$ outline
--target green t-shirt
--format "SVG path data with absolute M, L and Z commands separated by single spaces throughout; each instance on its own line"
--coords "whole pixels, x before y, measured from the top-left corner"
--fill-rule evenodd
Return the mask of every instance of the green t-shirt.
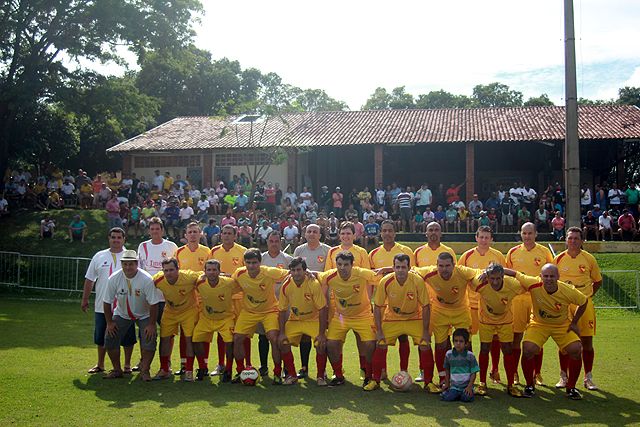
M 627 200 L 627 204 L 633 205 L 638 204 L 639 198 L 639 190 L 635 189 L 628 188 L 625 192 Z
M 78 235 L 82 234 L 83 231 L 86 226 L 85 222 L 81 220 L 77 221 L 73 221 L 70 223 L 70 227 L 73 234 Z

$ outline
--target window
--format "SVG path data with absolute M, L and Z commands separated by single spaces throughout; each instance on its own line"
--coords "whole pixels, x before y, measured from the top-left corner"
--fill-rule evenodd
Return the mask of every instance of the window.
M 134 168 L 156 168 L 179 167 L 197 167 L 201 166 L 201 156 L 197 155 L 165 156 L 167 155 L 158 156 L 148 155 L 143 157 L 139 156 L 134 156 Z
M 257 152 L 259 153 L 238 152 L 240 153 L 231 153 L 215 154 L 215 167 L 230 166 L 258 165 L 271 164 L 271 158 L 269 154 Z

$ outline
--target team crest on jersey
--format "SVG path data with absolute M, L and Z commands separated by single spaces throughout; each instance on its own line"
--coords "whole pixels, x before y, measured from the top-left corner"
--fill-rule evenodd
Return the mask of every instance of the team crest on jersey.
M 562 304 L 558 302 L 556 302 L 555 305 L 554 304 L 556 310 L 559 311 L 562 309 Z
M 140 289 L 136 289 L 135 291 L 135 295 L 136 297 L 140 297 L 141 295 L 141 291 Z
M 264 291 L 266 287 L 265 284 L 261 283 L 260 282 L 259 287 L 262 291 Z
M 591 320 L 588 322 L 589 326 L 590 329 L 594 329 L 594 322 L 595 321 Z
M 542 262 L 542 260 L 540 258 L 536 257 L 534 258 L 534 262 L 536 266 L 540 266 Z
M 311 301 L 312 299 L 312 295 L 308 293 L 304 293 L 304 297 L 306 301 Z
M 581 273 L 585 273 L 587 268 L 585 265 L 581 264 L 579 265 L 579 269 Z
M 354 286 L 353 284 L 353 288 L 354 292 L 360 292 L 360 286 L 359 284 L 355 284 Z
M 506 306 L 507 305 L 509 301 L 508 298 L 501 298 L 501 300 L 502 304 Z
M 451 289 L 451 293 L 454 293 L 452 294 L 457 295 L 459 292 L 459 288 L 457 287 L 452 287 Z
M 241 260 L 237 257 L 233 257 L 232 260 L 233 264 L 235 265 L 239 265 L 240 261 Z
M 317 257 L 317 262 L 319 263 L 323 263 L 325 261 L 325 257 L 320 255 L 318 256 Z
M 225 299 L 225 295 L 223 294 L 219 294 L 218 297 L 219 301 L 224 302 Z
M 414 300 L 415 296 L 416 295 L 412 292 L 407 292 L 406 295 L 407 299 L 410 300 Z

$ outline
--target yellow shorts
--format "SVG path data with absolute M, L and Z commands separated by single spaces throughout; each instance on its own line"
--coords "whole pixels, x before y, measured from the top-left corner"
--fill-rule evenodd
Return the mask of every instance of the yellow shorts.
M 591 337 L 596 335 L 596 316 L 595 309 L 592 298 L 588 298 L 586 310 L 577 323 L 578 329 L 579 327 L 581 337 Z M 578 306 L 571 306 L 570 309 L 571 319 L 573 314 L 577 310 Z
M 252 336 L 255 332 L 258 324 L 262 322 L 264 329 L 267 333 L 273 330 L 279 330 L 278 316 L 278 312 L 262 313 L 253 313 L 243 310 L 237 319 L 235 326 L 235 333 L 245 335 Z
M 165 310 L 162 317 L 160 327 L 160 338 L 178 335 L 180 327 L 186 337 L 192 337 L 195 325 L 197 323 L 199 314 L 198 310 L 194 307 L 181 313 L 174 313 L 168 310 Z
M 319 320 L 290 320 L 285 323 L 285 333 L 289 345 L 298 346 L 303 335 L 307 335 L 313 339 L 315 344 L 315 339 L 319 333 Z
M 470 308 L 471 322 L 471 327 L 469 331 L 470 334 L 473 335 L 477 334 L 479 330 L 479 311 L 477 307 L 475 308 Z
M 539 324 L 532 321 L 527 328 L 524 334 L 523 341 L 531 342 L 542 348 L 546 341 L 551 337 L 557 344 L 560 350 L 564 350 L 569 344 L 581 340 L 573 331 L 568 331 L 569 323 L 557 326 L 551 326 Z
M 431 312 L 430 327 L 436 344 L 446 341 L 451 332 L 452 328 L 463 328 L 468 330 L 471 328 L 472 322 L 470 310 L 464 308 L 458 311 L 440 311 L 436 309 Z
M 225 343 L 229 343 L 233 342 L 233 337 L 235 322 L 235 317 L 230 317 L 222 319 L 211 319 L 202 315 L 201 315 L 194 329 L 192 340 L 194 342 L 211 342 L 213 338 L 213 334 L 217 332 L 221 335 Z
M 427 343 L 422 339 L 423 333 L 423 320 L 400 320 L 398 321 L 383 321 L 382 325 L 383 333 L 385 337 L 385 344 L 387 345 L 394 346 L 398 337 L 402 335 L 406 335 L 411 336 L 415 345 L 426 345 Z
M 329 340 L 336 340 L 344 342 L 348 331 L 352 330 L 359 335 L 361 341 L 375 341 L 375 327 L 373 317 L 358 319 L 348 319 L 337 317 L 333 317 L 329 323 L 327 338 Z
M 525 330 L 531 319 L 532 307 L 531 297 L 529 293 L 526 293 L 515 297 L 512 302 L 513 326 L 513 333 L 523 333 Z
M 513 342 L 514 336 L 514 329 L 512 324 L 506 324 L 496 325 L 480 323 L 479 330 L 479 334 L 480 342 L 485 343 L 492 342 L 494 334 L 498 336 L 500 342 L 505 343 L 509 342 Z

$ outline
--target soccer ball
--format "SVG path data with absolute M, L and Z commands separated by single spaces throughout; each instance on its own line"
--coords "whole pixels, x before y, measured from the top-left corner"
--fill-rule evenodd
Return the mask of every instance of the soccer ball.
M 244 385 L 251 386 L 255 386 L 260 376 L 259 371 L 252 367 L 248 367 L 240 373 L 240 377 L 241 381 Z
M 391 379 L 391 388 L 396 391 L 404 392 L 409 390 L 412 385 L 412 379 L 408 372 L 404 371 L 400 371 L 394 375 Z

